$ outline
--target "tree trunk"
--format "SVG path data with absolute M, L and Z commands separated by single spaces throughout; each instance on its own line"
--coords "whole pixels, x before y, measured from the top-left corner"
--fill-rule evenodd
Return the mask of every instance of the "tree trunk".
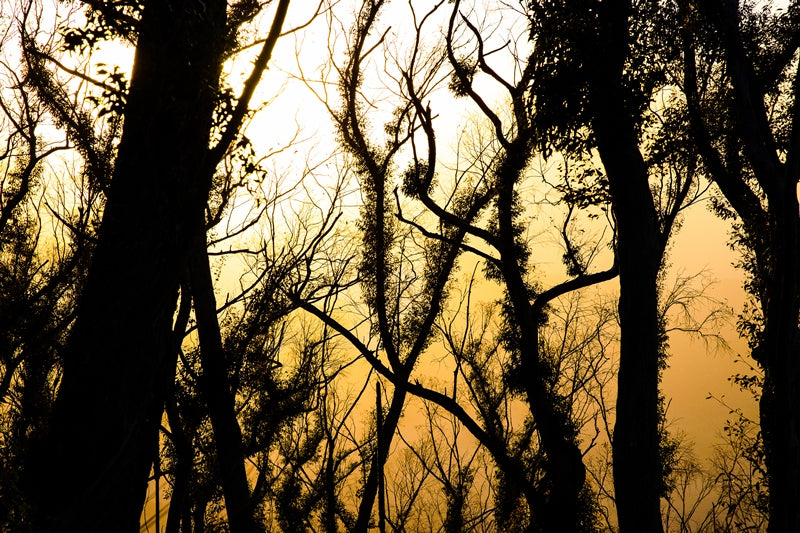
M 660 338 L 657 282 L 663 251 L 655 207 L 649 186 L 647 169 L 640 152 L 632 117 L 626 107 L 622 73 L 628 45 L 628 15 L 630 8 L 614 2 L 604 8 L 591 78 L 593 123 L 599 153 L 609 180 L 618 233 L 617 250 L 620 283 L 619 314 L 621 332 L 616 419 L 612 444 L 614 483 L 620 533 L 659 532 L 663 530 L 660 512 L 660 498 L 662 490 L 662 470 L 660 456 L 659 411 L 659 376 Z
M 190 268 L 190 282 L 199 335 L 202 373 L 200 381 L 202 393 L 207 406 L 213 430 L 217 453 L 216 460 L 216 473 L 221 481 L 231 533 L 245 533 L 256 531 L 251 495 L 245 469 L 245 457 L 241 430 L 236 416 L 234 393 L 229 386 L 225 355 L 217 313 L 213 282 L 206 246 L 204 225 L 200 224 L 197 230 L 195 245 Z
M 786 180 L 787 188 L 781 198 L 773 198 L 770 207 L 773 228 L 769 235 L 771 274 L 766 280 L 762 302 L 765 324 L 762 342 L 758 349 L 758 359 L 764 369 L 764 383 L 760 405 L 761 426 L 764 442 L 770 499 L 768 533 L 800 531 L 800 421 L 800 335 L 798 331 L 798 318 L 800 311 L 800 226 L 797 195 L 792 180 Z
M 548 388 L 548 382 L 554 371 L 541 357 L 538 332 L 540 317 L 534 312 L 515 241 L 514 222 L 514 185 L 524 171 L 530 152 L 530 147 L 524 137 L 519 137 L 507 151 L 506 157 L 498 170 L 499 184 L 498 197 L 498 248 L 502 264 L 500 268 L 518 331 L 518 348 L 520 352 L 520 372 L 528 406 L 535 422 L 541 445 L 547 458 L 545 468 L 547 483 L 545 501 L 527 500 L 533 514 L 529 530 L 557 533 L 567 533 L 577 531 L 579 519 L 579 501 L 586 477 L 586 473 L 573 424 L 563 398 Z
M 660 457 L 659 398 L 658 392 L 660 345 L 657 280 L 661 260 L 660 239 L 653 202 L 647 182 L 647 173 L 631 132 L 614 131 L 613 127 L 600 133 L 604 128 L 598 128 L 598 137 L 611 139 L 611 143 L 599 141 L 601 157 L 610 180 L 618 228 L 618 255 L 620 290 L 618 307 L 621 333 L 616 418 L 612 444 L 615 493 L 620 532 L 661 531 L 660 499 L 663 483 Z M 630 138 L 629 146 L 613 146 L 617 140 Z
M 172 441 L 175 451 L 175 456 L 172 477 L 172 487 L 166 524 L 165 533 L 180 533 L 181 520 L 188 521 L 190 515 L 189 496 L 194 454 L 191 435 L 186 432 L 178 415 L 177 406 L 172 398 L 167 400 L 166 411 L 172 437 Z
M 658 303 L 657 280 L 661 260 L 660 239 L 652 197 L 648 186 L 647 173 L 632 131 L 621 131 L 619 118 L 610 113 L 606 119 L 597 121 L 598 144 L 602 160 L 610 181 L 618 232 L 617 250 L 619 267 L 620 293 L 618 307 L 621 333 L 616 418 L 612 444 L 616 505 L 621 532 L 661 531 L 660 499 L 662 486 L 660 453 L 658 384 L 659 378 L 660 334 L 658 319 Z
M 106 531 L 137 532 L 156 440 L 175 357 L 172 323 L 180 277 L 185 270 L 190 249 L 192 221 L 202 214 L 210 183 L 199 178 L 208 147 L 212 113 L 219 78 L 220 50 L 225 33 L 226 3 L 219 0 L 151 0 L 144 5 L 123 133 L 96 250 L 79 306 L 75 325 L 63 354 L 63 376 L 49 428 L 32 451 L 26 467 L 26 483 L 35 531 Z
M 765 214 L 759 209 L 741 209 L 742 197 L 753 192 L 741 175 L 723 181 L 724 173 L 714 178 L 761 249 L 752 250 L 757 255 L 756 278 L 765 327 L 752 354 L 764 370 L 764 381 L 760 406 L 760 416 L 770 498 L 768 532 L 800 531 L 800 389 L 800 331 L 797 326 L 800 315 L 800 210 L 797 187 L 800 170 L 800 115 L 797 110 L 800 93 L 800 72 L 795 64 L 793 87 L 794 108 L 791 113 L 791 136 L 788 152 L 780 155 L 764 99 L 764 92 L 775 87 L 764 87 L 756 73 L 755 60 L 749 56 L 740 29 L 741 23 L 738 2 L 720 2 L 701 4 L 709 18 L 717 23 L 727 52 L 727 72 L 734 90 L 733 110 L 738 122 L 736 134 L 741 136 L 748 161 L 761 189 L 767 196 L 767 209 Z
M 388 453 L 391 447 L 392 441 L 404 408 L 407 392 L 403 389 L 395 388 L 392 397 L 388 411 L 382 423 L 381 433 L 378 437 L 378 441 L 375 460 L 370 468 L 362 490 L 362 495 L 356 522 L 353 529 L 353 533 L 365 533 L 370 529 L 369 525 L 372 518 L 372 512 L 379 490 L 379 483 Z M 400 379 L 406 381 L 410 373 L 410 369 L 403 369 Z

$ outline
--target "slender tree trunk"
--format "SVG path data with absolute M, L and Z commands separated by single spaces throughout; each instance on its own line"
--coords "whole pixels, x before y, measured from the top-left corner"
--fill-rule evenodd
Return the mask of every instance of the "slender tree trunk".
M 402 389 L 395 387 L 388 411 L 382 423 L 382 431 L 378 438 L 378 447 L 376 459 L 367 476 L 362 492 L 362 498 L 359 505 L 359 510 L 356 523 L 353 529 L 353 533 L 367 533 L 372 516 L 372 512 L 379 489 L 379 480 L 396 430 L 401 417 L 407 393 Z M 406 381 L 410 374 L 410 370 L 404 370 L 399 378 Z
M 165 412 L 175 456 L 172 472 L 172 487 L 165 530 L 166 533 L 179 533 L 182 517 L 188 517 L 189 509 L 188 502 L 194 455 L 192 443 L 197 427 L 188 427 L 180 417 L 178 411 L 178 406 L 175 392 L 176 388 L 175 373 L 177 366 L 177 359 L 174 369 L 169 372 L 170 381 L 165 402 Z M 191 312 L 191 298 L 188 281 L 184 279 L 180 289 L 181 293 L 180 303 L 173 330 L 175 352 L 180 353 Z
M 620 533 L 659 532 L 663 530 L 660 512 L 660 498 L 662 490 L 659 423 L 659 377 L 660 337 L 657 282 L 663 251 L 655 207 L 649 186 L 647 169 L 640 152 L 632 118 L 626 106 L 622 79 L 623 65 L 627 52 L 629 2 L 607 4 L 603 10 L 591 81 L 593 122 L 599 153 L 609 180 L 618 230 L 617 250 L 620 283 L 619 312 L 621 334 L 616 417 L 612 446 L 614 482 Z
M 182 426 L 182 422 L 179 418 L 175 402 L 167 399 L 166 411 L 172 437 L 172 442 L 175 449 L 175 457 L 172 478 L 172 487 L 166 524 L 165 533 L 179 533 L 181 521 L 189 521 L 190 511 L 188 503 L 189 499 L 190 480 L 192 471 L 194 454 L 191 437 Z
M 218 320 L 212 275 L 206 248 L 204 224 L 197 228 L 195 251 L 192 256 L 190 271 L 190 280 L 199 336 L 202 368 L 201 385 L 203 396 L 207 404 L 217 450 L 217 474 L 221 481 L 231 533 L 244 533 L 256 531 L 249 487 L 245 468 L 241 429 L 236 416 L 234 396 L 228 384 L 228 375 L 222 338 Z
M 771 275 L 766 281 L 762 305 L 765 321 L 763 340 L 758 350 L 760 363 L 764 369 L 764 384 L 760 406 L 761 425 L 764 442 L 770 499 L 768 533 L 800 531 L 800 432 L 800 334 L 798 330 L 798 318 L 800 314 L 800 223 L 798 219 L 798 202 L 793 180 L 786 180 L 787 188 L 781 198 L 774 198 L 770 205 L 774 227 L 769 236 L 771 244 Z
M 330 433 L 330 429 L 326 427 L 326 440 L 327 450 L 324 468 L 324 482 L 323 487 L 324 499 L 324 503 L 322 519 L 322 528 L 325 533 L 337 533 L 337 506 L 335 468 L 335 440 Z
M 660 500 L 663 483 L 660 457 L 659 402 L 658 396 L 660 344 L 657 279 L 661 261 L 660 235 L 647 179 L 647 173 L 632 132 L 619 127 L 621 120 L 610 111 L 609 116 L 597 121 L 599 151 L 610 181 L 618 230 L 618 255 L 620 290 L 618 307 L 621 333 L 616 418 L 612 445 L 615 494 L 620 529 L 622 533 L 662 531 Z M 618 105 L 616 111 L 625 112 Z
M 226 3 L 219 0 L 151 0 L 144 4 L 123 133 L 97 245 L 71 336 L 63 353 L 63 377 L 48 430 L 32 451 L 25 472 L 35 531 L 100 531 L 137 532 L 167 387 L 176 356 L 171 328 L 179 281 L 186 266 L 192 240 L 191 225 L 206 203 L 209 183 L 198 179 L 208 147 L 212 111 L 218 84 L 222 40 L 225 34 Z
M 384 455 L 382 451 L 383 416 L 380 383 L 376 383 L 376 432 L 378 441 L 376 455 L 376 467 L 378 490 L 378 529 L 380 533 L 385 533 L 385 521 L 386 517 L 385 500 L 385 493 L 384 469 L 383 465 L 385 464 Z M 387 449 L 386 455 L 389 454 Z
M 586 475 L 581 453 L 574 435 L 574 429 L 567 413 L 560 410 L 563 401 L 550 392 L 543 380 L 544 369 L 541 361 L 535 360 L 539 355 L 533 346 L 522 350 L 523 357 L 522 372 L 525 377 L 526 398 L 539 434 L 542 448 L 545 452 L 547 461 L 545 468 L 548 484 L 548 495 L 543 508 L 537 509 L 535 501 L 527 500 L 536 515 L 535 530 L 547 533 L 565 533 L 578 531 L 579 521 L 579 502 Z M 521 342 L 530 343 L 532 335 L 523 335 Z M 532 325 L 531 329 L 539 326 Z
M 518 329 L 521 378 L 529 408 L 533 417 L 547 461 L 545 467 L 548 485 L 544 501 L 528 501 L 533 517 L 530 529 L 556 533 L 569 533 L 577 530 L 580 494 L 584 485 L 586 474 L 576 437 L 576 433 L 563 399 L 548 389 L 548 382 L 554 371 L 541 357 L 539 346 L 539 317 L 534 312 L 530 293 L 523 278 L 524 268 L 520 263 L 514 237 L 514 185 L 524 170 L 531 150 L 524 138 L 519 138 L 507 152 L 506 159 L 497 171 L 500 183 L 498 198 L 499 251 L 502 264 L 501 271 Z

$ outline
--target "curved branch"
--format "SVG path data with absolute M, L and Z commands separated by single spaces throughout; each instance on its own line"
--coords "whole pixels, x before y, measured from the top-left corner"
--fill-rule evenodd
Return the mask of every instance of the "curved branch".
M 736 96 L 736 108 L 742 136 L 753 170 L 760 185 L 768 196 L 772 197 L 785 193 L 778 181 L 783 164 L 778 157 L 775 140 L 768 122 L 766 109 L 764 107 L 763 90 L 758 87 L 752 65 L 748 60 L 739 35 L 738 3 L 724 0 L 716 0 L 713 7 L 709 7 L 706 2 L 699 2 L 709 13 L 711 20 L 715 20 L 722 34 L 728 57 L 729 76 Z
M 296 298 L 292 298 L 297 306 L 313 315 L 345 338 L 368 361 L 375 371 L 388 380 L 396 387 L 418 397 L 436 404 L 453 414 L 490 453 L 501 468 L 511 476 L 523 487 L 526 494 L 535 494 L 536 490 L 523 474 L 524 469 L 515 458 L 511 456 L 505 448 L 479 425 L 453 398 L 434 390 L 425 387 L 418 382 L 412 383 L 399 377 L 381 362 L 367 346 L 347 328 L 332 317 L 313 306 Z
M 276 43 L 279 37 L 282 26 L 285 20 L 290 0 L 279 0 L 275 15 L 270 30 L 250 75 L 245 83 L 243 90 L 238 100 L 237 107 L 233 112 L 225 130 L 216 146 L 209 150 L 208 159 L 208 164 L 213 170 L 221 160 L 238 133 L 247 112 L 254 92 L 272 55 Z
M 455 73 L 458 78 L 462 88 L 465 92 L 481 110 L 494 126 L 496 136 L 498 140 L 504 148 L 508 148 L 510 144 L 503 133 L 502 123 L 500 119 L 491 109 L 486 103 L 472 88 L 470 80 L 463 68 L 459 63 L 455 56 L 453 48 L 453 33 L 456 15 L 460 5 L 460 0 L 455 0 L 453 10 L 449 21 L 446 39 L 446 47 L 448 60 L 453 68 Z
M 618 275 L 618 265 L 615 257 L 614 264 L 609 269 L 599 272 L 579 276 L 554 286 L 536 296 L 532 304 L 532 310 L 535 316 L 540 316 L 546 305 L 551 301 L 567 293 L 591 286 L 592 285 L 611 280 Z
M 432 124 L 431 112 L 428 107 L 424 107 L 414 88 L 411 78 L 405 74 L 410 99 L 416 111 L 427 140 L 428 148 L 428 163 L 425 176 L 421 181 L 423 186 L 417 188 L 417 197 L 423 204 L 427 208 L 444 222 L 459 228 L 472 235 L 482 239 L 488 244 L 496 247 L 496 238 L 488 231 L 473 225 L 457 215 L 448 211 L 437 204 L 428 193 L 428 188 L 434 177 L 436 165 L 436 148 L 435 135 Z M 487 193 L 476 201 L 471 210 L 476 214 L 488 204 L 493 194 Z
M 395 215 L 398 220 L 415 228 L 426 237 L 448 243 L 448 244 L 459 247 L 463 250 L 474 254 L 490 263 L 498 266 L 500 260 L 467 244 L 457 242 L 453 239 L 441 234 L 432 232 L 415 222 L 404 217 L 400 205 L 396 190 L 395 191 L 398 212 Z
M 489 75 L 504 87 L 509 93 L 513 95 L 516 89 L 510 84 L 488 65 L 485 60 L 484 47 L 484 43 L 479 31 L 468 19 L 468 18 L 461 13 L 461 18 L 476 38 L 478 43 L 478 61 L 482 71 L 483 71 Z
M 698 87 L 696 57 L 691 35 L 686 29 L 683 33 L 684 63 L 684 90 L 686 97 L 689 114 L 690 130 L 695 141 L 698 152 L 703 160 L 711 178 L 719 187 L 724 196 L 734 209 L 742 218 L 748 229 L 748 233 L 755 235 L 754 229 L 765 219 L 766 215 L 757 196 L 738 174 L 729 171 L 718 151 L 713 147 L 710 135 L 702 116 Z

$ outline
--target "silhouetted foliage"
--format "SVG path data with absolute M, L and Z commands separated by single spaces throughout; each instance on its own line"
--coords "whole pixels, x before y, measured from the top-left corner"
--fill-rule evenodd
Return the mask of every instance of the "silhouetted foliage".
M 788 506 L 798 488 L 795 380 L 800 290 L 794 101 L 800 10 L 755 2 L 672 0 L 612 2 L 585 0 L 407 3 L 386 1 L 290 3 L 311 18 L 287 27 L 289 0 L 140 0 L 67 2 L 17 0 L 0 18 L 0 235 L 0 531 L 136 531 L 141 527 L 177 532 L 438 531 L 598 532 L 759 530 L 791 531 L 799 513 Z M 701 464 L 682 434 L 671 429 L 660 375 L 669 366 L 670 334 L 677 329 L 716 339 L 722 314 L 692 276 L 666 284 L 670 237 L 682 225 L 681 212 L 704 194 L 713 181 L 712 209 L 733 224 L 732 246 L 741 253 L 750 298 L 737 323 L 760 367 L 731 380 L 761 400 L 760 422 L 733 406 L 711 466 Z M 328 111 L 336 145 L 308 148 L 300 134 L 276 148 L 290 128 L 276 120 L 259 129 L 273 105 L 255 89 L 265 74 L 303 83 Z M 268 68 L 276 42 L 296 35 L 297 74 Z M 327 58 L 314 74 L 306 66 L 313 23 L 325 22 Z M 106 45 L 135 53 L 133 68 L 104 55 Z M 698 320 L 693 298 L 714 309 Z

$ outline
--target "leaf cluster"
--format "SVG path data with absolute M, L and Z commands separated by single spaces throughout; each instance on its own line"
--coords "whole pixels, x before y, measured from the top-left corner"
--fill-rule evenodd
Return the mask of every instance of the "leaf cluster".
M 101 42 L 121 38 L 131 43 L 135 42 L 139 23 L 144 5 L 143 0 L 117 0 L 111 1 L 94 0 L 85 2 L 86 8 L 85 14 L 86 18 L 85 23 L 79 26 L 68 26 L 61 29 L 62 41 L 62 48 L 67 51 L 84 53 L 94 48 Z
M 96 71 L 99 75 L 104 76 L 102 83 L 102 91 L 100 96 L 90 96 L 86 99 L 99 108 L 98 114 L 99 118 L 109 114 L 115 115 L 118 117 L 124 114 L 128 91 L 128 81 L 125 73 L 115 64 L 110 72 L 104 63 L 99 63 Z
M 610 31 L 606 4 L 590 0 L 547 0 L 527 3 L 530 25 L 530 37 L 535 46 L 529 61 L 534 70 L 532 85 L 533 100 L 531 122 L 536 133 L 537 147 L 545 156 L 557 150 L 568 153 L 589 151 L 596 143 L 591 126 L 592 108 L 595 97 L 594 81 L 609 75 L 599 68 L 605 62 L 598 60 L 610 52 L 598 43 L 611 43 L 615 46 L 624 46 L 626 50 L 620 90 L 631 117 L 641 117 L 648 107 L 654 94 L 665 82 L 665 66 L 677 56 L 675 35 L 665 30 L 675 25 L 663 23 L 675 14 L 662 2 L 636 1 L 627 17 L 630 24 L 630 42 L 621 42 L 618 36 L 609 36 L 604 33 Z

